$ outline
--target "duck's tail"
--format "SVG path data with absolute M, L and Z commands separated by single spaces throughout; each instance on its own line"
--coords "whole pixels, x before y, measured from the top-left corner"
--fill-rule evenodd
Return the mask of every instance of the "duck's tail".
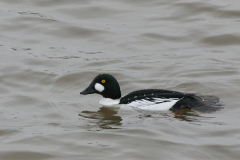
M 224 104 L 220 102 L 218 97 L 212 96 L 206 96 L 194 94 L 186 94 L 186 97 L 177 102 L 170 110 L 175 111 L 182 109 L 187 108 L 202 112 L 214 112 L 223 109 Z

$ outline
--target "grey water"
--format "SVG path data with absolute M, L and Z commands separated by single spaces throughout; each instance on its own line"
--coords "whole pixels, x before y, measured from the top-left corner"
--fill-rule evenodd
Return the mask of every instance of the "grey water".
M 240 108 L 239 104 L 240 90 L 240 1 L 232 0 L 198 0 L 194 1 L 186 0 L 147 0 L 98 1 L 92 0 L 70 0 L 66 1 L 48 0 L 0 0 L 0 133 L 0 160 L 51 160 L 126 159 L 160 159 L 164 160 L 173 159 L 182 160 L 223 159 L 240 159 Z M 99 103 L 100 95 L 83 96 L 78 93 L 87 87 L 94 77 L 101 73 L 108 73 L 114 75 L 120 84 L 123 95 L 136 90 L 150 88 L 168 89 L 183 92 L 199 93 L 205 95 L 213 95 L 219 97 L 226 107 L 222 110 L 212 113 L 202 113 L 188 110 L 175 115 L 170 112 L 154 112 L 123 110 L 103 108 Z

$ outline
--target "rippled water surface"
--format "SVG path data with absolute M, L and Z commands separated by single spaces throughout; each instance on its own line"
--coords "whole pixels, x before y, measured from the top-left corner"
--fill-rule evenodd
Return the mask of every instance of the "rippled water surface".
M 239 104 L 240 90 L 240 1 L 234 0 L 198 0 L 194 1 L 186 0 L 147 0 L 98 1 L 90 0 L 0 0 L 0 7 L 0 143 L 0 160 L 38 160 L 53 159 L 57 160 L 96 159 L 142 159 L 178 159 L 185 160 L 192 159 L 196 160 L 209 159 L 240 159 L 240 108 Z M 88 86 L 92 79 L 100 73 L 109 73 L 115 76 L 119 81 L 123 95 L 135 90 L 147 88 L 159 88 L 218 96 L 225 104 L 225 109 L 214 113 L 201 113 L 187 110 L 175 115 L 170 112 L 153 112 L 111 109 L 102 107 L 98 103 L 100 96 L 96 95 L 83 96 L 78 93 Z

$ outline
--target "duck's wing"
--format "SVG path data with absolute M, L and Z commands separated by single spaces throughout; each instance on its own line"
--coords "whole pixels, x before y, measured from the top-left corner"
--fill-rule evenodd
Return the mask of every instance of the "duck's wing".
M 184 98 L 186 95 L 184 93 L 173 91 L 168 90 L 154 89 L 147 89 L 145 90 L 140 90 L 132 92 L 124 96 L 120 99 L 120 104 L 128 104 L 134 101 L 143 100 L 144 100 L 155 102 L 158 98 L 159 103 L 173 99 L 178 100 Z

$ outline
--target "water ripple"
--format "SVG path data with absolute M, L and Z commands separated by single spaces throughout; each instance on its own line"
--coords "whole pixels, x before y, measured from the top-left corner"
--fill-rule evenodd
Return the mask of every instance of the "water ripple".
M 239 45 L 240 43 L 240 34 L 239 36 L 236 32 L 236 34 L 226 34 L 211 36 L 203 38 L 200 42 L 208 45 L 215 45 L 219 46 L 232 45 Z

